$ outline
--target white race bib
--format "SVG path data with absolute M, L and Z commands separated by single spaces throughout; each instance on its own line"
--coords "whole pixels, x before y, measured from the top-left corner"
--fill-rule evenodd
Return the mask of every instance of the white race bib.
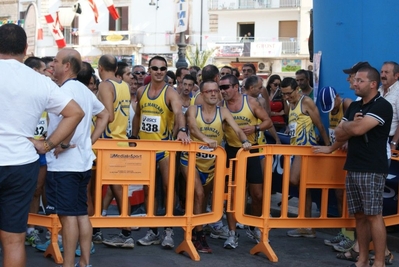
M 215 157 L 215 155 L 211 154 L 204 153 L 198 152 L 197 151 L 196 156 L 197 158 L 204 159 L 214 159 Z M 212 151 L 215 150 L 207 146 L 200 146 L 200 149 L 206 151 Z
M 47 118 L 45 117 L 41 117 L 36 127 L 34 135 L 35 138 L 39 138 L 43 136 L 43 135 L 47 133 Z
M 336 139 L 335 138 L 335 129 L 333 129 L 329 128 L 329 135 L 331 144 L 335 143 Z
M 297 123 L 295 122 L 293 122 L 288 125 L 289 127 L 289 134 L 291 138 L 295 138 L 297 134 L 296 135 Z
M 141 120 L 141 130 L 142 132 L 153 133 L 159 133 L 160 131 L 160 124 L 161 118 L 160 116 L 156 116 L 142 115 Z

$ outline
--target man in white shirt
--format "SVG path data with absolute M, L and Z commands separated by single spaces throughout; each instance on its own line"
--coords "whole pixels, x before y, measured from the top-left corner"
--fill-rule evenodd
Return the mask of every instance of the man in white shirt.
M 0 100 L 0 195 L 0 239 L 3 249 L 3 266 L 26 266 L 26 254 L 24 245 L 29 207 L 36 185 L 39 170 L 38 153 L 46 153 L 55 147 L 71 133 L 85 114 L 77 103 L 67 96 L 48 78 L 36 72 L 22 63 L 27 51 L 27 38 L 25 32 L 20 26 L 13 24 L 6 24 L 0 27 L 0 91 L 2 96 Z M 44 110 L 60 116 L 61 120 L 57 128 L 52 131 L 45 140 L 34 140 L 33 135 L 38 122 Z
M 95 158 L 91 145 L 100 137 L 108 122 L 109 113 L 95 95 L 80 82 L 75 79 L 82 65 L 80 54 L 75 50 L 67 48 L 59 51 L 54 59 L 54 76 L 60 84 L 63 92 L 73 98 L 81 107 L 84 111 L 85 115 L 73 134 L 64 139 L 58 147 L 46 155 L 48 170 L 46 181 L 46 195 L 48 203 L 46 207 L 46 213 L 58 214 L 62 226 L 64 257 L 63 267 L 88 266 L 91 248 L 92 228 L 88 215 L 87 202 L 87 186 L 91 178 L 92 163 Z M 60 117 L 49 114 L 49 121 L 48 132 L 50 135 L 60 122 Z M 75 251 L 79 239 L 81 254 L 80 261 L 75 266 Z M 92 116 L 96 116 L 96 126 L 91 134 L 91 129 Z
M 398 63 L 392 61 L 384 62 L 380 72 L 381 78 L 381 85 L 378 90 L 383 97 L 389 102 L 390 102 L 393 108 L 393 116 L 389 136 L 390 145 L 391 149 L 396 149 L 399 141 L 399 84 L 398 80 L 399 76 L 399 67 Z

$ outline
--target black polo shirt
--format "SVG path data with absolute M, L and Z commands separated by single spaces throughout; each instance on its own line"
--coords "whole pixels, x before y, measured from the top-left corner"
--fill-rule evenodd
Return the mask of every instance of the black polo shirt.
M 347 157 L 344 169 L 348 171 L 380 173 L 388 173 L 387 142 L 391 125 L 393 113 L 392 105 L 378 93 L 375 97 L 367 103 L 363 104 L 362 100 L 352 102 L 345 114 L 343 120 L 346 121 L 353 121 L 355 114 L 359 112 L 362 112 L 364 116 L 370 116 L 378 121 L 378 125 L 373 128 L 363 135 L 351 137 L 348 141 L 348 150 Z

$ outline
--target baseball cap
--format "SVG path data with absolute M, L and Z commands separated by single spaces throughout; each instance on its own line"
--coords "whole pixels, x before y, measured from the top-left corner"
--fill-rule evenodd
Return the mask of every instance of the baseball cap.
M 335 98 L 337 94 L 336 90 L 332 87 L 328 86 L 322 88 L 319 93 L 319 97 L 321 104 L 321 110 L 323 113 L 327 113 L 331 111 L 334 107 L 335 102 Z
M 358 62 L 349 69 L 344 69 L 343 72 L 347 74 L 353 74 L 355 73 L 360 69 L 364 67 L 370 67 L 371 65 L 367 62 Z

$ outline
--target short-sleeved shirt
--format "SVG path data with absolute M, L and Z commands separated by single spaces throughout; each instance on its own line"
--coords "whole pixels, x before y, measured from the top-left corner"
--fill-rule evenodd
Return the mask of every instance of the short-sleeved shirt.
M 359 112 L 362 112 L 364 116 L 369 116 L 378 121 L 378 125 L 373 128 L 363 135 L 359 136 L 352 136 L 348 141 L 348 150 L 347 157 L 344 169 L 349 171 L 360 172 L 388 173 L 387 144 L 393 113 L 392 105 L 387 101 L 378 93 L 374 98 L 364 105 L 362 100 L 352 102 L 345 114 L 342 120 L 345 121 L 353 121 L 355 114 Z
M 105 107 L 89 89 L 79 81 L 73 80 L 69 80 L 61 86 L 61 90 L 74 99 L 80 106 L 85 113 L 85 115 L 76 128 L 70 143 L 77 146 L 76 147 L 68 149 L 58 155 L 57 159 L 51 151 L 46 154 L 46 158 L 48 166 L 48 171 L 54 171 L 83 172 L 92 168 L 92 164 L 95 156 L 92 150 L 91 133 L 92 117 L 100 113 Z M 49 119 L 48 132 L 50 136 L 59 124 L 63 116 L 57 116 L 53 114 L 49 114 Z
M 0 123 L 0 166 L 11 166 L 28 164 L 38 160 L 38 155 L 33 143 L 27 138 L 33 138 L 38 123 L 44 110 L 50 113 L 60 114 L 67 104 L 71 101 L 71 97 L 64 94 L 56 84 L 47 77 L 36 72 L 32 69 L 14 59 L 9 59 L 5 60 L 0 60 Z

